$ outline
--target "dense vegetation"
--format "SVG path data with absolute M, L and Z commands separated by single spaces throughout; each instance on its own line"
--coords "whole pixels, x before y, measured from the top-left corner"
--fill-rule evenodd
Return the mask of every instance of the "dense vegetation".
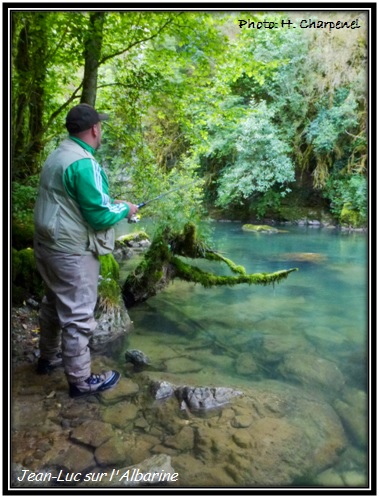
M 367 221 L 367 19 L 363 13 L 343 12 L 344 20 L 359 18 L 360 29 L 320 30 L 292 29 L 242 29 L 237 19 L 264 20 L 280 23 L 289 14 L 242 12 L 105 12 L 13 11 L 12 16 L 12 184 L 13 248 L 22 249 L 32 237 L 31 217 L 41 165 L 48 154 L 65 135 L 64 119 L 69 107 L 84 101 L 112 115 L 112 120 L 103 126 L 103 144 L 98 153 L 99 161 L 106 167 L 116 197 L 141 202 L 175 186 L 198 181 L 145 210 L 179 230 L 189 220 L 196 221 L 209 212 L 216 216 L 238 216 L 245 219 L 269 216 L 288 220 L 289 207 L 316 207 L 330 212 L 339 223 L 362 227 Z M 328 20 L 339 19 L 342 13 L 328 11 Z

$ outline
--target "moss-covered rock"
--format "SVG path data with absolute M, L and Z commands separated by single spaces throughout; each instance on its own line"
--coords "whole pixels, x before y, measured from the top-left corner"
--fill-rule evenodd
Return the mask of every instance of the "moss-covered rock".
M 118 281 L 119 277 L 119 265 L 115 259 L 112 253 L 107 254 L 99 256 L 100 264 L 100 274 L 103 279 L 110 278 L 114 280 Z
M 134 232 L 127 234 L 121 236 L 117 238 L 116 242 L 116 246 L 122 244 L 126 244 L 132 242 L 139 242 L 147 240 L 149 240 L 149 237 L 146 232 L 142 231 L 137 231 L 139 232 Z
M 96 350 L 102 350 L 106 344 L 130 332 L 132 324 L 124 304 L 119 279 L 119 266 L 112 253 L 100 256 L 100 275 L 98 289 L 98 297 L 95 312 L 97 327 L 91 338 L 91 347 Z
M 275 228 L 267 225 L 257 225 L 249 224 L 245 224 L 242 226 L 242 230 L 252 232 L 262 232 L 277 233 L 278 229 Z

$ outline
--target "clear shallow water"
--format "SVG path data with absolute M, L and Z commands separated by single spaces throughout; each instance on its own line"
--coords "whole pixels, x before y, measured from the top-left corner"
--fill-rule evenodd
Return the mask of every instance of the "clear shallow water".
M 219 371 L 210 370 L 208 382 L 219 380 L 237 385 L 239 379 L 242 385 L 249 380 L 248 376 L 237 374 L 233 366 L 228 367 L 231 356 L 254 349 L 265 335 L 278 336 L 283 341 L 288 338 L 296 351 L 296 339 L 302 345 L 305 338 L 314 348 L 313 354 L 336 362 L 343 371 L 353 366 L 355 374 L 351 382 L 364 389 L 364 363 L 367 340 L 367 254 L 366 235 L 358 233 L 344 233 L 337 230 L 295 227 L 286 228 L 287 233 L 273 234 L 259 234 L 244 232 L 238 223 L 214 223 L 213 246 L 235 262 L 244 266 L 249 273 L 267 272 L 296 267 L 300 270 L 290 274 L 287 279 L 274 286 L 243 285 L 205 289 L 198 285 L 176 281 L 160 294 L 129 310 L 134 326 L 134 332 L 128 340 L 128 348 L 142 349 L 155 357 L 164 350 L 163 345 L 177 348 L 184 354 L 192 347 L 202 347 L 201 356 L 208 348 L 210 356 L 225 353 L 225 362 Z M 224 264 L 195 261 L 191 263 L 221 274 L 232 274 Z M 203 370 L 198 373 L 199 381 L 207 381 Z M 125 263 L 125 272 L 131 263 Z M 204 370 L 210 366 L 205 363 Z
M 155 297 L 128 310 L 135 329 L 118 353 L 118 362 L 125 364 L 124 353 L 126 349 L 139 349 L 149 356 L 153 364 L 164 362 L 166 370 L 157 377 L 177 385 L 228 386 L 242 389 L 250 387 L 252 383 L 272 379 L 296 385 L 303 379 L 284 374 L 279 366 L 289 354 L 303 354 L 333 362 L 343 375 L 346 387 L 366 392 L 368 322 L 367 317 L 367 237 L 360 233 L 345 233 L 337 230 L 300 227 L 282 227 L 288 232 L 277 234 L 259 234 L 243 232 L 239 223 L 214 223 L 213 247 L 235 262 L 244 266 L 249 273 L 269 272 L 296 267 L 300 270 L 290 274 L 287 279 L 274 286 L 243 285 L 205 289 L 199 285 L 176 281 Z M 191 263 L 219 274 L 232 274 L 224 264 L 191 260 Z M 329 385 L 327 380 L 316 388 L 332 405 L 336 395 L 335 386 Z M 120 265 L 124 276 L 138 262 L 134 259 Z M 303 364 L 302 374 L 307 381 L 307 365 Z M 118 229 L 120 234 L 131 230 L 122 226 Z M 363 462 L 360 472 L 365 475 L 366 469 Z M 247 353 L 252 362 L 245 364 Z M 355 443 L 350 440 L 352 449 Z

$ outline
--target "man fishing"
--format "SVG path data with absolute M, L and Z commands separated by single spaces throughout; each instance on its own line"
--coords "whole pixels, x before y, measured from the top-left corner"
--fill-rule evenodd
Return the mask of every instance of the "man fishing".
M 66 118 L 66 125 L 69 135 L 47 159 L 42 169 L 38 194 L 34 213 L 35 231 L 34 249 L 37 267 L 46 285 L 46 294 L 42 301 L 39 313 L 40 337 L 40 357 L 37 364 L 37 373 L 46 374 L 62 364 L 69 384 L 69 396 L 74 397 L 97 393 L 114 387 L 120 379 L 120 373 L 113 370 L 96 374 L 92 373 L 90 352 L 88 344 L 90 336 L 96 327 L 94 316 L 97 294 L 100 264 L 98 256 L 112 252 L 114 248 L 114 234 L 113 225 L 125 218 L 132 218 L 138 210 L 138 206 L 127 201 L 110 199 L 107 175 L 95 159 L 94 154 L 101 144 L 101 121 L 109 118 L 108 114 L 100 114 L 92 107 L 86 104 L 79 104 L 69 111 Z

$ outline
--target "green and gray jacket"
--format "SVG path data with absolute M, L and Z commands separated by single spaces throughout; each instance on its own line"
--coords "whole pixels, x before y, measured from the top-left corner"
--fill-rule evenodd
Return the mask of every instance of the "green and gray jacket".
M 39 190 L 34 213 L 35 233 L 35 241 L 58 251 L 74 254 L 93 252 L 97 254 L 105 254 L 111 252 L 114 247 L 114 231 L 111 227 L 129 214 L 129 206 L 125 203 L 114 203 L 109 196 L 109 188 L 107 176 L 93 156 L 95 150 L 84 142 L 73 136 L 63 141 L 55 151 L 50 154 L 42 168 Z

